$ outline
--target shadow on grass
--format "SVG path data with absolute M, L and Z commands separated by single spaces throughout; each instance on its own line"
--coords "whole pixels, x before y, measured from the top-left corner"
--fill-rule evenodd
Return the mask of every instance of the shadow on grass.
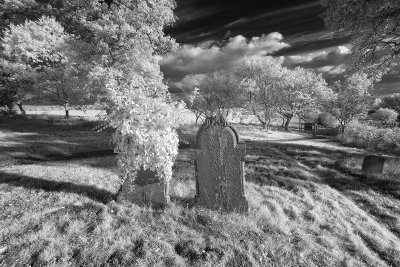
M 78 185 L 73 183 L 67 182 L 61 182 L 35 178 L 27 176 L 5 173 L 0 171 L 0 184 L 7 184 L 18 187 L 22 187 L 28 189 L 41 189 L 46 191 L 55 192 L 64 192 L 68 193 L 81 194 L 90 198 L 95 201 L 101 202 L 105 204 L 111 201 L 116 199 L 116 194 L 106 190 L 100 189 L 94 186 L 84 185 Z
M 389 195 L 400 200 L 400 178 L 387 180 L 372 177 L 366 178 L 361 171 L 345 167 L 340 165 L 340 161 L 348 157 L 362 158 L 365 155 L 355 152 L 343 151 L 320 147 L 312 147 L 304 145 L 285 143 L 272 143 L 252 141 L 246 142 L 247 148 L 247 154 L 258 157 L 258 159 L 248 161 L 246 166 L 255 170 L 255 175 L 250 173 L 246 176 L 246 180 L 250 180 L 259 184 L 266 184 L 283 186 L 289 189 L 298 186 L 305 186 L 307 181 L 314 182 L 318 184 L 325 184 L 341 192 L 350 190 L 355 191 L 365 191 L 372 190 L 382 194 Z
M 4 130 L 22 132 L 28 132 L 47 133 L 50 131 L 69 131 L 73 130 L 78 131 L 90 131 L 101 124 L 101 121 L 92 121 L 77 119 L 78 118 L 65 119 L 57 118 L 57 117 L 45 119 L 38 116 L 16 116 L 14 117 L 4 117 L 0 118 L 1 129 Z
M 103 157 L 108 156 L 115 155 L 114 151 L 111 149 L 108 149 L 104 150 L 94 151 L 84 152 L 80 152 L 69 155 L 51 154 L 47 155 L 43 157 L 27 156 L 15 156 L 14 158 L 20 162 L 21 164 L 25 164 L 41 162 L 53 162 L 69 160 L 87 159 L 90 158 Z

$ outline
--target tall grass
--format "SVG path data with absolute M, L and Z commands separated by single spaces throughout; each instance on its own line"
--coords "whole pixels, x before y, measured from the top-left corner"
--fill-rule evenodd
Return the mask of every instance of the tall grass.
M 400 154 L 400 128 L 379 128 L 358 122 L 354 122 L 349 124 L 345 131 L 341 140 L 343 144 L 348 145 L 354 146 L 362 148 L 372 149 L 385 152 L 390 153 Z

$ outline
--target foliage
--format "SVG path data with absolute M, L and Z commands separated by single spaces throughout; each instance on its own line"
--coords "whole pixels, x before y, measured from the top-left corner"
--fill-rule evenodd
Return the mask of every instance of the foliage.
M 327 127 L 335 127 L 337 125 L 337 121 L 336 120 L 330 113 L 324 112 L 323 113 L 319 113 L 317 119 L 317 123 L 322 126 Z
M 115 150 L 118 154 L 118 161 L 121 177 L 125 179 L 134 179 L 137 171 L 142 168 L 156 171 L 162 179 L 167 181 L 171 178 L 173 161 L 177 154 L 178 138 L 174 128 L 178 125 L 183 104 L 172 102 L 169 96 L 160 71 L 156 55 L 174 44 L 172 40 L 163 34 L 163 28 L 174 21 L 173 9 L 174 5 L 171 0 L 135 1 L 121 0 L 113 2 L 110 6 L 91 3 L 95 6 L 93 11 L 85 9 L 85 19 L 78 13 L 71 17 L 74 23 L 89 31 L 90 44 L 94 46 L 92 50 L 86 50 L 87 56 L 94 61 L 89 74 L 89 85 L 106 95 L 106 103 L 109 108 L 109 112 L 106 118 L 110 126 L 115 127 L 116 131 L 114 135 Z M 98 16 L 97 20 L 90 19 L 94 13 Z M 70 1 L 71 7 L 76 4 Z
M 399 24 L 400 16 L 400 1 L 396 0 L 377 0 L 373 1 L 365 0 L 321 0 L 321 4 L 326 9 L 323 16 L 326 24 L 329 29 L 336 30 L 342 33 L 352 35 L 352 53 L 356 68 L 365 72 L 371 71 L 379 76 L 386 72 L 400 57 L 400 28 Z
M 254 56 L 245 59 L 238 69 L 236 73 L 245 89 L 243 93 L 247 108 L 251 110 L 258 119 L 264 128 L 268 126 L 272 116 L 277 112 L 286 119 L 285 128 L 287 131 L 291 118 L 296 114 L 302 116 L 309 112 L 318 110 L 320 102 L 329 92 L 324 79 L 313 71 L 304 69 L 300 67 L 293 70 L 282 67 L 283 58 Z
M 268 56 L 254 56 L 250 57 L 246 57 L 238 68 L 236 72 L 237 77 L 241 80 L 241 84 L 243 87 L 243 98 L 245 101 L 245 107 L 252 111 L 264 128 L 268 128 L 271 118 L 276 110 L 277 106 L 277 89 L 283 76 L 284 70 L 282 66 L 283 58 L 275 58 Z
M 197 125 L 199 119 L 206 116 L 206 107 L 204 104 L 204 99 L 199 92 L 199 88 L 198 87 L 201 83 L 206 77 L 206 74 L 192 74 L 185 76 L 182 80 L 183 89 L 187 97 L 185 102 L 188 107 L 193 111 L 196 117 L 196 123 Z
M 45 1 L 22 0 L 14 3 L 8 0 L 5 4 L 6 11 L 0 14 L 9 18 L 18 18 L 17 6 L 35 6 L 35 15 L 23 24 L 17 25 L 11 24 L 4 36 L 6 63 L 17 75 L 34 79 L 36 90 L 42 90 L 40 96 L 48 96 L 55 97 L 67 106 L 74 96 L 76 101 L 96 96 L 96 100 L 109 111 L 106 118 L 108 124 L 116 129 L 114 136 L 115 150 L 118 154 L 118 160 L 122 179 L 134 178 L 137 170 L 141 168 L 150 169 L 157 172 L 161 178 L 167 180 L 171 178 L 173 160 L 177 152 L 178 139 L 174 128 L 178 123 L 179 114 L 184 105 L 172 101 L 169 96 L 159 68 L 157 55 L 166 51 L 175 45 L 174 41 L 163 33 L 164 27 L 174 22 L 175 18 L 172 10 L 176 6 L 172 0 L 117 0 L 108 2 L 93 0 L 69 0 L 63 1 L 51 0 Z
M 45 101 L 49 101 L 65 107 L 67 113 L 69 102 L 78 103 L 83 100 L 85 95 L 83 89 L 85 73 L 77 53 L 74 46 L 75 41 L 73 37 L 65 32 L 61 24 L 53 18 L 43 16 L 38 21 L 27 21 L 23 24 L 17 25 L 10 24 L 10 29 L 5 32 L 3 40 L 3 53 L 5 57 L 2 62 L 8 73 L 12 73 L 12 79 L 16 85 L 28 85 L 31 83 L 30 87 L 26 86 L 18 89 L 18 99 L 21 101 L 27 99 L 31 100 L 36 98 L 36 102 Z
M 400 128 L 379 128 L 355 121 L 348 125 L 345 130 L 343 136 L 342 141 L 344 144 L 357 146 L 357 147 L 374 149 L 382 151 L 389 153 L 400 153 Z
M 279 85 L 279 92 L 276 93 L 277 109 L 280 114 L 286 119 L 285 130 L 287 130 L 291 119 L 296 115 L 302 116 L 308 112 L 314 111 L 319 109 L 321 100 L 325 98 L 325 97 L 332 92 L 327 88 L 327 84 L 320 74 L 317 74 L 311 70 L 300 68 L 302 67 L 298 67 L 293 70 L 286 69 Z
M 371 114 L 372 119 L 379 121 L 384 124 L 388 123 L 392 123 L 396 121 L 399 114 L 394 110 L 393 109 L 385 108 L 380 108 Z
M 235 76 L 231 73 L 221 71 L 217 71 L 212 73 L 201 75 L 192 76 L 193 83 L 195 84 L 195 91 L 196 95 L 193 101 L 192 107 L 198 112 L 203 114 L 206 116 L 221 116 L 226 118 L 232 109 L 241 105 L 239 96 L 241 92 Z
M 388 108 L 394 110 L 398 113 L 400 114 L 400 93 L 396 93 L 391 95 L 382 97 L 380 105 L 380 107 L 384 108 Z
M 342 133 L 343 133 L 348 123 L 353 120 L 355 116 L 363 114 L 372 103 L 372 99 L 369 93 L 369 91 L 373 85 L 371 79 L 368 79 L 366 74 L 362 73 L 356 73 L 345 78 L 345 80 L 335 82 L 333 86 L 334 93 L 327 95 L 325 101 L 322 102 L 325 110 L 337 119 L 341 126 Z

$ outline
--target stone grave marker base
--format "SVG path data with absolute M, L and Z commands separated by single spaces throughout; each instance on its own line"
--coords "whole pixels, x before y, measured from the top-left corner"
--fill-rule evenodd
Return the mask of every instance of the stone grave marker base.
M 374 155 L 371 155 L 364 157 L 362 168 L 363 174 L 364 172 L 365 177 L 369 178 L 370 177 L 378 177 L 382 174 L 385 161 L 385 158 L 378 156 Z
M 133 183 L 131 179 L 126 179 L 121 188 L 120 192 L 118 196 L 118 201 L 127 201 L 143 206 L 151 206 L 155 208 L 158 208 L 166 206 L 169 204 L 169 185 L 159 180 L 154 172 L 147 170 L 142 170 L 138 172 L 137 177 Z

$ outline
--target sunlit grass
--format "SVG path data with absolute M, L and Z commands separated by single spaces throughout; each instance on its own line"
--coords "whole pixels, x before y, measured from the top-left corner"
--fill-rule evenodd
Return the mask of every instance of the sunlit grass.
M 87 131 L 66 131 L 67 138 L 47 139 L 43 136 L 54 136 L 53 129 L 46 135 L 44 131 L 35 133 L 44 140 L 37 147 L 44 147 L 35 154 L 39 158 L 43 155 L 44 161 L 34 159 L 24 162 L 20 159 L 0 168 L 0 266 L 226 266 L 400 266 L 400 184 L 398 159 L 389 159 L 381 177 L 368 180 L 362 176 L 361 167 L 363 155 L 320 145 L 310 146 L 300 141 L 283 143 L 278 140 L 247 142 L 246 173 L 246 193 L 250 206 L 249 215 L 223 214 L 198 207 L 188 208 L 195 195 L 195 172 L 190 149 L 181 149 L 176 161 L 171 186 L 171 205 L 162 211 L 127 203 L 118 203 L 113 200 L 121 182 L 118 177 L 115 159 L 113 155 L 74 158 L 73 150 L 66 159 L 58 158 L 56 162 L 49 159 L 48 148 L 55 141 L 66 140 L 65 151 L 73 147 L 71 140 L 82 140 L 82 146 L 87 148 L 89 153 L 100 148 L 101 138 L 83 139 Z M 30 137 L 26 137 L 8 129 L 8 135 L 0 140 L 6 143 L 23 157 Z M 192 142 L 197 127 L 188 125 L 180 131 L 182 136 Z M 18 138 L 22 145 L 11 142 L 10 137 Z M 251 132 L 257 133 L 258 129 L 250 128 L 247 133 L 251 138 Z M 33 125 L 28 132 L 35 134 Z M 91 150 L 90 145 L 93 140 L 95 149 Z M 246 134 L 246 127 L 238 129 Z M 14 154 L 9 153 L 9 158 L 14 159 Z

